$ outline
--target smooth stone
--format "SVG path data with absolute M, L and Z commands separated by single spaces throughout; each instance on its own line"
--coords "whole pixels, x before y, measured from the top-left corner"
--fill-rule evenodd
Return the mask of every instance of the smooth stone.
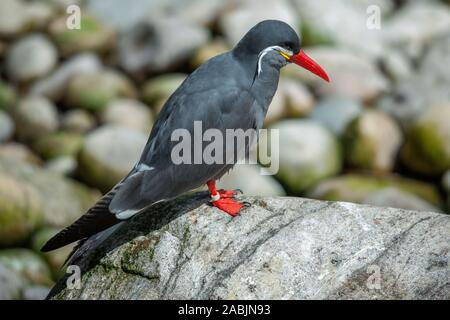
M 152 106 L 158 113 L 162 106 L 167 100 L 172 93 L 179 87 L 186 78 L 187 74 L 177 73 L 170 73 L 159 76 L 153 78 L 144 83 L 141 90 L 142 99 L 147 105 Z
M 450 196 L 450 170 L 448 170 L 443 176 L 442 180 L 442 184 L 444 188 L 444 189 Z
M 82 135 L 77 133 L 64 132 L 62 131 L 49 134 L 38 139 L 33 145 L 33 149 L 45 159 L 50 159 L 59 157 L 64 156 L 71 156 L 76 157 L 78 153 L 81 149 L 83 144 L 84 139 Z
M 269 124 L 279 120 L 285 117 L 287 112 L 286 107 L 285 95 L 283 91 L 281 90 L 277 90 L 277 91 L 274 95 L 268 108 L 264 121 L 265 127 Z
M 26 31 L 28 22 L 29 22 L 26 5 L 24 1 L 20 0 L 2 0 L 0 3 L 0 36 L 11 38 L 20 34 Z
M 403 143 L 403 134 L 398 124 L 389 116 L 383 112 L 378 110 L 367 110 L 362 113 L 353 120 L 347 127 L 343 137 L 344 150 L 346 160 L 349 165 L 356 168 L 369 170 L 377 172 L 390 172 L 394 167 L 398 152 Z
M 153 116 L 150 108 L 138 100 L 126 99 L 118 99 L 111 102 L 102 113 L 101 116 L 103 123 L 122 126 L 142 131 L 149 134 L 153 124 Z
M 13 116 L 16 127 L 16 134 L 19 140 L 28 142 L 37 140 L 39 138 L 57 130 L 59 125 L 58 112 L 54 104 L 46 98 L 37 96 L 29 96 L 20 100 L 17 106 L 13 111 Z
M 450 73 L 442 66 L 450 65 L 450 55 L 447 54 L 450 52 L 450 37 L 442 37 L 435 40 L 421 57 L 417 61 L 418 66 L 412 75 L 396 83 L 392 89 L 390 94 L 383 97 L 377 102 L 377 107 L 394 116 L 400 123 L 405 130 L 409 130 L 426 110 L 434 106 L 448 102 L 450 95 Z
M 45 299 L 49 293 L 51 288 L 47 286 L 46 286 L 34 285 L 36 286 L 31 286 L 24 289 L 22 293 L 22 296 L 23 300 L 45 300 Z
M 412 194 L 420 198 L 436 207 L 440 207 L 442 203 L 439 192 L 435 185 L 416 180 L 393 175 L 386 175 L 381 177 L 359 174 L 346 174 L 328 179 L 321 182 L 306 192 L 307 197 L 324 200 L 333 201 L 344 201 L 358 203 L 363 203 L 366 198 L 373 193 L 388 188 L 395 188 Z
M 50 286 L 52 283 L 50 271 L 47 265 L 41 256 L 28 249 L 20 248 L 15 248 L 13 249 L 6 249 L 0 250 L 0 264 L 17 273 L 26 280 L 29 284 L 44 285 Z
M 315 103 L 316 103 L 314 98 L 310 91 L 300 82 L 292 79 L 286 78 L 281 78 L 279 90 L 281 89 L 284 93 L 286 102 L 286 112 L 287 116 L 292 117 L 301 117 L 310 114 L 314 108 Z
M 8 140 L 13 136 L 15 128 L 15 125 L 9 114 L 1 110 L 0 111 L 0 143 L 4 142 Z
M 0 207 L 2 204 L 10 208 L 17 207 L 24 212 L 25 216 L 32 213 L 34 209 L 43 216 L 42 225 L 53 227 L 65 227 L 70 224 L 78 218 L 90 208 L 100 196 L 99 192 L 88 188 L 84 185 L 75 181 L 47 171 L 40 167 L 19 161 L 6 157 L 0 157 L 0 170 L 6 178 L 7 193 L 15 193 L 3 201 L 0 201 Z M 34 220 L 26 218 L 25 222 L 29 224 Z M 12 201 L 14 195 L 17 197 L 18 201 Z M 20 211 L 16 210 L 14 216 Z M 1 236 L 6 233 L 0 232 Z M 4 215 L 0 214 L 0 219 Z M 24 197 L 24 201 L 20 200 Z
M 322 45 L 343 47 L 368 57 L 373 60 L 383 55 L 385 48 L 383 44 L 381 35 L 384 29 L 384 20 L 393 10 L 394 6 L 392 2 L 388 0 L 348 0 L 344 1 L 326 0 L 317 1 L 301 0 L 294 0 L 293 4 L 298 11 L 301 18 L 301 28 L 302 42 L 303 46 L 309 46 Z M 371 29 L 366 25 L 371 22 L 372 11 L 368 12 L 371 6 L 374 6 L 380 10 L 381 18 L 381 30 Z
M 349 123 L 363 111 L 363 108 L 359 102 L 350 99 L 334 97 L 322 100 L 318 103 L 309 115 L 310 118 L 320 123 L 336 135 L 338 136 L 342 136 Z
M 295 65 L 290 65 L 282 70 L 282 74 L 296 78 L 305 84 L 314 87 L 318 94 L 325 97 L 334 96 L 343 97 L 366 103 L 370 103 L 384 93 L 388 88 L 389 83 L 385 77 L 369 59 L 347 49 L 327 47 L 315 47 L 306 49 L 306 53 L 320 65 L 326 71 L 330 78 L 330 82 L 327 82 L 308 71 Z
M 26 281 L 16 272 L 5 266 L 0 263 L 0 284 L 1 282 L 0 291 L 0 300 L 17 300 L 21 298 L 21 290 L 26 286 Z
M 388 47 L 402 47 L 406 53 L 409 53 L 412 58 L 419 58 L 421 54 L 425 49 L 433 41 L 441 36 L 445 36 L 450 28 L 450 9 L 446 5 L 431 1 L 423 2 L 407 2 L 392 18 L 387 20 L 383 27 L 384 31 L 382 34 L 384 43 Z
M 406 142 L 402 149 L 401 156 L 402 162 L 410 169 L 422 174 L 433 176 L 437 176 L 443 174 L 446 170 L 450 169 L 450 103 L 428 108 L 418 119 L 408 132 Z
M 64 62 L 49 76 L 38 81 L 31 87 L 30 91 L 32 94 L 45 96 L 54 101 L 59 101 L 64 94 L 69 81 L 74 76 L 78 74 L 92 74 L 100 72 L 102 68 L 102 64 L 98 57 L 91 53 L 81 53 Z
M 190 62 L 191 66 L 195 69 L 208 60 L 218 55 L 230 50 L 230 48 L 222 38 L 218 38 L 220 39 L 215 39 L 207 43 L 198 49 L 193 55 Z
M 51 159 L 45 163 L 45 169 L 51 172 L 62 175 L 63 176 L 70 176 L 74 174 L 76 172 L 78 164 L 76 159 L 72 156 L 60 156 Z
M 136 96 L 136 91 L 132 82 L 124 75 L 114 70 L 106 70 L 101 72 L 92 74 L 78 74 L 72 77 L 69 82 L 67 88 L 67 92 L 65 97 L 65 101 L 67 105 L 73 108 L 79 108 L 91 111 L 100 111 L 107 107 L 107 105 L 115 99 L 123 97 L 132 98 Z
M 118 45 L 119 59 L 119 63 L 122 68 L 128 72 L 132 73 L 146 71 L 152 73 L 165 71 L 173 69 L 189 59 L 196 50 L 208 41 L 209 35 L 207 30 L 199 26 L 174 16 L 164 16 L 152 15 L 150 18 L 137 24 L 132 28 L 122 34 Z
M 284 21 L 291 26 L 294 30 L 298 30 L 299 22 L 299 18 L 291 4 L 290 1 L 282 0 L 277 1 L 265 0 L 248 0 L 223 13 L 219 19 L 219 26 L 231 46 L 235 46 L 242 37 L 255 25 L 263 20 L 272 19 Z
M 311 120 L 304 119 L 300 120 L 284 120 L 269 126 L 269 130 L 278 130 L 279 134 L 279 141 L 271 141 L 269 146 L 267 142 L 267 137 L 261 136 L 259 147 L 263 149 L 263 154 L 269 154 L 273 162 L 279 161 L 279 169 L 276 175 L 279 180 L 293 192 L 300 193 L 309 187 L 326 178 L 335 175 L 340 172 L 342 166 L 340 145 L 335 137 L 328 130 L 318 123 Z M 279 150 L 273 147 L 273 143 L 278 143 Z M 266 152 L 269 147 L 270 153 Z M 275 170 L 276 166 L 272 165 Z
M 0 157 L 4 158 L 8 158 L 15 161 L 24 162 L 32 164 L 39 165 L 42 163 L 41 159 L 26 145 L 15 142 L 8 142 L 6 143 L 0 144 Z
M 87 6 L 88 10 L 97 16 L 101 18 L 106 22 L 120 31 L 127 31 L 137 23 L 147 19 L 149 15 L 165 15 L 169 12 L 172 16 L 187 20 L 193 23 L 206 26 L 212 24 L 219 14 L 223 7 L 226 7 L 227 3 L 220 0 L 191 0 L 187 2 L 176 0 L 134 0 L 133 7 L 121 0 L 109 0 L 107 4 L 104 0 L 87 0 Z
M 56 65 L 58 58 L 57 50 L 47 37 L 41 34 L 33 34 L 23 38 L 12 44 L 6 59 L 6 70 L 11 79 L 15 81 L 25 82 L 37 79 L 49 73 Z
M 17 93 L 15 89 L 9 84 L 5 82 L 0 79 L 0 110 L 12 110 L 12 109 L 15 105 L 17 98 Z
M 284 196 L 286 193 L 281 185 L 274 177 L 269 174 L 269 172 L 262 167 L 257 165 L 243 164 L 238 164 L 218 181 L 218 188 L 229 190 L 239 189 L 242 190 L 245 195 L 258 196 Z
M 95 128 L 96 124 L 96 120 L 94 116 L 86 110 L 80 109 L 73 109 L 75 110 L 70 110 L 65 113 L 62 117 L 61 126 L 65 131 L 79 133 L 83 134 Z
M 373 192 L 366 197 L 362 203 L 380 207 L 390 207 L 403 209 L 408 210 L 422 211 L 431 212 L 442 212 L 442 210 L 432 205 L 426 201 L 419 197 L 410 193 L 392 187 L 390 188 L 385 188 L 381 190 Z
M 67 57 L 75 53 L 90 51 L 100 53 L 104 53 L 113 47 L 116 41 L 116 34 L 112 29 L 87 13 L 81 15 L 80 21 L 81 28 L 72 30 L 67 28 L 66 23 L 68 16 L 64 15 L 52 22 L 49 27 L 49 34 L 58 47 L 62 55 Z
M 43 207 L 42 203 L 43 199 L 41 199 L 38 192 L 26 182 L 19 181 L 13 177 L 8 173 L 2 171 L 0 175 L 0 246 L 10 246 L 22 243 L 29 238 L 33 231 L 41 225 L 43 220 Z
M 113 125 L 105 125 L 93 131 L 87 135 L 84 146 L 79 157 L 79 168 L 80 174 L 83 180 L 105 192 L 109 190 L 127 174 L 131 170 L 138 160 L 147 141 L 148 135 L 140 131 Z
M 62 268 L 67 257 L 69 255 L 76 244 L 72 244 L 49 252 L 42 253 L 40 250 L 49 239 L 62 230 L 58 228 L 44 228 L 37 231 L 33 236 L 31 242 L 31 246 L 34 251 L 38 253 L 42 254 L 48 265 L 51 271 L 54 278 L 58 278 L 64 274 L 64 268 Z

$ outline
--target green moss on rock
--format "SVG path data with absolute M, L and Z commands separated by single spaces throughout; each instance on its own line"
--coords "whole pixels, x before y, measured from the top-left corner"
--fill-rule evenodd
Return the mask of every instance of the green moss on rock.
M 42 200 L 36 190 L 25 181 L 22 181 L 4 173 L 0 173 L 0 246 L 7 246 L 19 244 L 29 238 L 31 234 L 43 222 L 43 209 Z
M 350 202 L 361 203 L 366 199 L 368 195 L 376 191 L 386 188 L 393 187 L 415 195 L 438 207 L 442 206 L 442 201 L 438 189 L 433 185 L 415 180 L 394 176 L 377 177 L 368 175 L 348 174 L 326 180 L 318 184 L 309 190 L 306 194 L 310 197 L 324 200 L 335 201 L 346 201 Z
M 50 33 L 52 38 L 59 48 L 62 54 L 66 56 L 77 52 L 86 51 L 94 51 L 102 53 L 111 48 L 115 41 L 115 34 L 113 30 L 104 25 L 97 19 L 92 16 L 83 13 L 80 20 L 80 29 L 68 29 L 66 25 L 67 17 L 62 17 L 54 21 L 50 26 Z
M 135 89 L 130 81 L 124 76 L 116 72 L 110 71 L 107 71 L 95 74 L 80 74 L 73 77 L 68 85 L 66 99 L 66 104 L 71 107 L 84 109 L 92 111 L 102 111 L 110 102 L 116 98 L 133 98 L 137 95 Z
M 19 274 L 31 284 L 46 285 L 52 285 L 51 274 L 49 269 L 44 260 L 39 255 L 28 249 L 15 248 L 17 249 L 8 249 L 0 250 L 0 263 L 9 269 Z
M 34 150 L 40 154 L 43 158 L 49 159 L 58 157 L 63 156 L 76 156 L 80 150 L 83 144 L 83 137 L 81 134 L 64 132 L 57 132 L 43 137 L 37 140 L 34 146 Z
M 10 86 L 4 82 L 0 81 L 0 109 L 6 110 L 10 110 L 15 104 L 17 99 L 17 95 L 15 90 Z

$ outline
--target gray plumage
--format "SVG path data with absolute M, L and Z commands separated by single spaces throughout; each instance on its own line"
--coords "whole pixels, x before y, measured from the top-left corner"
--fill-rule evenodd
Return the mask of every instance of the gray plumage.
M 172 132 L 176 129 L 187 129 L 193 137 L 194 121 L 202 121 L 203 131 L 213 128 L 218 129 L 224 134 L 226 129 L 261 129 L 267 110 L 277 88 L 280 69 L 289 62 L 276 50 L 263 51 L 268 47 L 278 46 L 295 53 L 300 50 L 299 38 L 293 29 L 281 21 L 270 20 L 261 22 L 249 31 L 233 50 L 210 59 L 189 75 L 164 105 L 152 130 L 149 139 L 137 164 L 131 172 L 82 217 L 47 242 L 41 251 L 49 251 L 81 239 L 89 237 L 121 221 L 115 216 L 128 212 L 138 212 L 159 201 L 171 199 L 203 185 L 209 180 L 219 178 L 232 168 L 232 164 L 185 164 L 175 165 L 171 159 L 171 150 L 177 142 L 171 140 Z

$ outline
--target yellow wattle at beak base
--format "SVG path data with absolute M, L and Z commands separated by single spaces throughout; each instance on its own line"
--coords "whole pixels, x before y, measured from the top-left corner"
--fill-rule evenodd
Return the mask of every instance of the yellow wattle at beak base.
M 282 56 L 288 60 L 291 58 L 289 55 L 281 51 L 278 52 L 282 55 Z

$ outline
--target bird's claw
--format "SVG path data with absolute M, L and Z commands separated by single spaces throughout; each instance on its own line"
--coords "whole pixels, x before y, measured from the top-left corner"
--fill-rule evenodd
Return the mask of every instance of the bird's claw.
M 221 198 L 232 198 L 238 194 L 238 191 L 236 190 L 229 190 L 219 189 L 218 192 Z
M 240 212 L 242 208 L 247 208 L 252 205 L 247 201 L 241 202 L 236 201 L 234 198 L 237 194 L 242 194 L 242 190 L 238 189 L 232 190 L 227 190 L 221 189 L 217 191 L 220 196 L 221 197 L 217 200 L 210 201 L 212 205 L 225 212 L 231 216 L 234 217 Z
M 244 206 L 244 204 L 237 201 L 231 198 L 222 198 L 220 199 L 212 202 L 212 205 L 225 212 L 231 216 L 234 217 L 239 213 Z
M 243 201 L 243 203 L 242 201 L 243 207 L 247 208 L 251 207 L 251 203 L 247 201 Z

